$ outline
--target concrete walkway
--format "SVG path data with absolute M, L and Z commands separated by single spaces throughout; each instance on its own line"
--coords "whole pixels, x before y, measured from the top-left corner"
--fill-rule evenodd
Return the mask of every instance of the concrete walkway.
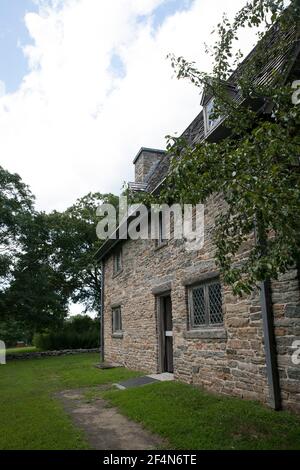
M 119 413 L 116 409 L 112 407 L 104 400 L 98 397 L 87 400 L 86 393 L 91 389 L 81 389 L 77 390 L 67 390 L 58 393 L 54 396 L 61 401 L 66 412 L 70 415 L 72 420 L 76 426 L 83 430 L 90 445 L 93 449 L 100 450 L 149 450 L 158 448 L 163 446 L 163 440 L 147 431 L 139 424 L 131 421 Z M 99 387 L 99 391 L 105 389 L 105 387 Z

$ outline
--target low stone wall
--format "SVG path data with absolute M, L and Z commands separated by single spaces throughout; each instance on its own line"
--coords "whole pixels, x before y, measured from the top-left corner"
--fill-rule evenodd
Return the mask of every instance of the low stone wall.
M 98 348 L 93 348 L 91 349 L 73 349 L 69 350 L 47 351 L 36 352 L 18 353 L 14 353 L 8 354 L 6 355 L 6 359 L 7 361 L 12 360 L 41 358 L 46 357 L 57 356 L 68 355 L 72 355 L 86 353 L 100 353 L 100 349 Z

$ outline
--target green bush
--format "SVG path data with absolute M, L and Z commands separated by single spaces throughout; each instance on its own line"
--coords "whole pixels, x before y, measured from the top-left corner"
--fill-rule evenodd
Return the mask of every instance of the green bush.
M 75 319 L 68 320 L 60 331 L 51 331 L 35 334 L 33 340 L 33 344 L 38 348 L 42 350 L 80 349 L 86 349 L 99 347 L 100 343 L 100 331 L 99 320 L 93 320 L 88 317 L 83 317 L 79 320 L 76 316 Z M 81 328 L 78 328 L 80 324 Z
M 23 323 L 14 319 L 0 320 L 0 340 L 4 341 L 7 347 L 14 347 L 18 341 L 22 341 L 26 344 L 31 344 L 32 339 L 32 335 L 30 331 L 25 327 Z

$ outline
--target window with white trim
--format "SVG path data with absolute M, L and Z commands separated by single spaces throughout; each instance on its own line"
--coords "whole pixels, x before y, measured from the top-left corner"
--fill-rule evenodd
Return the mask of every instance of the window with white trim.
M 118 333 L 122 332 L 122 324 L 121 311 L 121 307 L 120 306 L 112 308 L 112 333 Z
M 205 120 L 204 118 L 205 126 L 205 132 L 206 134 L 210 132 L 214 127 L 216 127 L 221 120 L 221 116 L 219 116 L 214 118 L 212 117 L 214 112 L 214 98 L 211 98 L 205 106 L 204 109 L 204 114 Z
M 190 325 L 192 329 L 198 329 L 196 328 L 218 326 L 223 324 L 222 292 L 221 285 L 218 280 L 214 280 L 189 288 L 188 297 L 190 320 Z

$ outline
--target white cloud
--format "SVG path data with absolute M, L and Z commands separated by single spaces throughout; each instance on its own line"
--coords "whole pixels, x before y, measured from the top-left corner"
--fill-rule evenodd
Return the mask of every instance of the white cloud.
M 209 33 L 224 11 L 234 12 L 244 4 L 244 0 L 195 0 L 190 9 L 168 17 L 158 30 L 153 29 L 151 19 L 154 9 L 167 0 L 70 0 L 62 2 L 56 0 L 50 4 L 45 0 L 40 0 L 40 13 L 27 13 L 25 20 L 34 44 L 24 49 L 29 62 L 30 69 L 17 92 L 0 97 L 0 144 L 1 164 L 11 171 L 17 171 L 31 187 L 37 198 L 39 208 L 48 210 L 65 208 L 77 198 L 90 191 L 119 192 L 124 180 L 131 180 L 133 176 L 132 159 L 141 146 L 154 147 L 165 147 L 165 134 L 183 131 L 199 111 L 199 98 L 197 90 L 189 83 L 173 79 L 170 65 L 166 59 L 166 53 L 171 52 L 192 59 L 197 59 L 201 68 L 209 68 L 209 58 L 204 55 L 203 43 L 211 40 Z M 121 59 L 126 74 L 118 76 L 110 60 L 117 55 Z M 142 14 L 147 19 L 142 23 L 137 20 Z

